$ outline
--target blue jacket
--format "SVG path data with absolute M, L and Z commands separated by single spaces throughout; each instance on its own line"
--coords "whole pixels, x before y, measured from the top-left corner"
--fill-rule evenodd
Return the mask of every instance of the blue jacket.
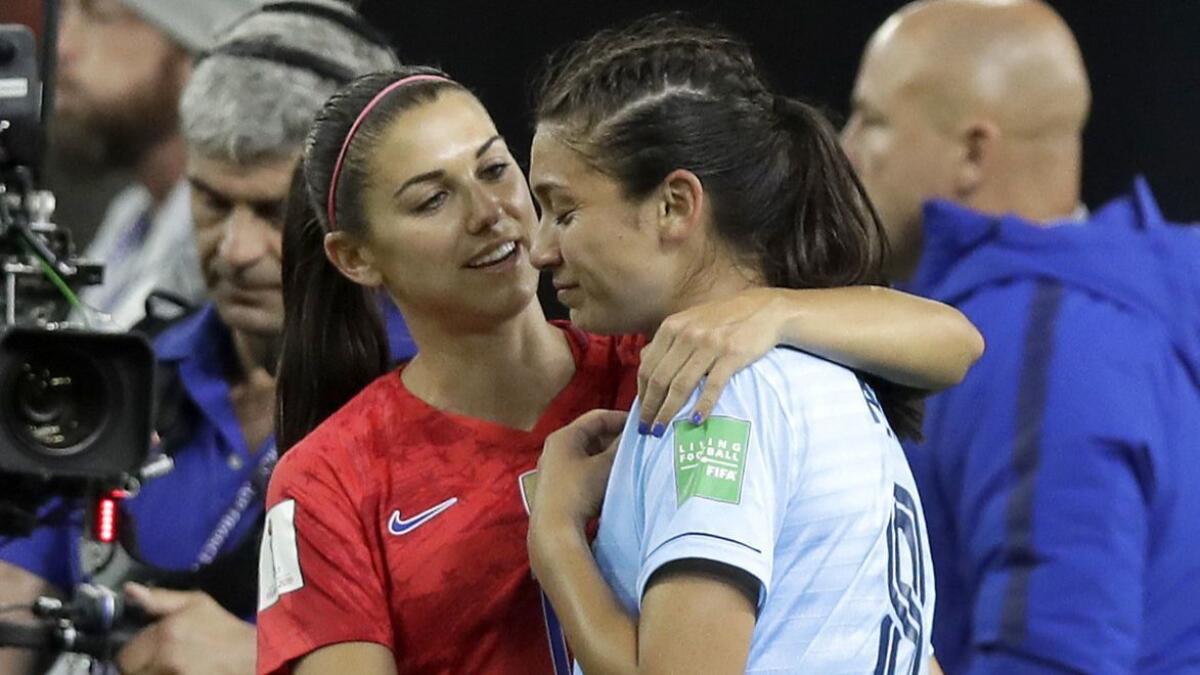
M 1200 229 L 1165 224 L 1146 185 L 1139 179 L 1132 194 L 1104 206 L 1085 223 L 1039 228 L 1009 216 L 991 218 L 942 201 L 926 205 L 924 255 L 912 291 L 957 306 L 981 329 L 988 349 L 961 385 L 929 400 L 924 443 L 908 450 L 924 503 L 937 581 L 934 645 L 946 673 L 1200 673 Z

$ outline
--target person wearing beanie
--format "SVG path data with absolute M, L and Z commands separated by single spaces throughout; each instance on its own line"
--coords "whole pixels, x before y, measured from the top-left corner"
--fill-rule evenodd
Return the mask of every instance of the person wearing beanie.
M 81 543 L 79 524 L 40 527 L 32 537 L 0 544 L 0 604 L 21 603 L 43 594 L 68 595 L 85 577 L 127 593 L 127 601 L 141 606 L 153 620 L 118 651 L 114 665 L 125 673 L 254 673 L 255 664 L 255 614 L 259 535 L 263 521 L 263 491 L 277 453 L 272 432 L 275 394 L 274 367 L 282 324 L 281 279 L 281 225 L 283 206 L 309 125 L 326 99 L 354 76 L 399 65 L 385 41 L 345 3 L 328 0 L 268 2 L 228 23 L 209 46 L 199 51 L 179 98 L 179 170 L 190 196 L 188 244 L 195 249 L 209 303 L 160 332 L 154 342 L 159 368 L 157 429 L 162 452 L 173 457 L 175 470 L 145 484 L 137 495 L 123 502 L 125 533 L 120 544 L 85 556 L 95 545 Z M 212 0 L 132 0 L 119 11 L 145 6 L 147 19 L 159 8 L 207 5 Z M 29 655 L 0 650 L 0 673 L 38 672 Z M 393 358 L 411 357 L 411 343 L 393 322 Z
M 134 12 L 144 21 L 154 26 L 170 37 L 173 42 L 192 54 L 197 54 L 209 48 L 218 31 L 258 5 L 262 4 L 263 0 L 204 0 L 200 2 L 193 0 L 120 0 L 126 7 Z

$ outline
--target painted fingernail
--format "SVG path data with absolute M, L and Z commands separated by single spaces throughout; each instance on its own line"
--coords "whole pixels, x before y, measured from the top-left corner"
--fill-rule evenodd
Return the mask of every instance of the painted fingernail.
M 701 412 L 695 411 L 691 416 L 690 420 L 693 424 L 698 425 L 703 421 L 703 416 Z
M 654 425 L 651 434 L 656 437 L 659 438 L 664 437 L 666 429 L 666 425 L 660 422 Z
M 638 427 L 638 433 L 641 435 L 646 435 L 650 432 L 650 428 L 648 424 L 644 422 L 639 422 Z

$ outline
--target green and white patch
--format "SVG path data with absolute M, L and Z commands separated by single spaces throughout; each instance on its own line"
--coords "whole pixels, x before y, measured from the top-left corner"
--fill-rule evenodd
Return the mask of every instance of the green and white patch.
M 674 465 L 678 507 L 693 496 L 734 504 L 740 504 L 751 422 L 734 418 L 714 416 L 697 425 L 685 420 L 676 421 L 673 425 L 675 446 Z

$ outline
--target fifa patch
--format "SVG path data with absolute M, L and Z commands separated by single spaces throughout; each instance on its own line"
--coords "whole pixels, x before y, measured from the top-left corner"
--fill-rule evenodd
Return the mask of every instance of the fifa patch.
M 678 507 L 693 496 L 734 504 L 740 504 L 751 422 L 728 417 L 711 416 L 699 426 L 683 419 L 673 423 L 675 480 Z
M 282 595 L 301 589 L 304 585 L 303 575 L 300 568 L 295 523 L 296 503 L 294 499 L 288 499 L 277 504 L 267 511 L 261 545 L 259 564 L 259 595 L 258 610 L 262 611 L 276 603 Z

